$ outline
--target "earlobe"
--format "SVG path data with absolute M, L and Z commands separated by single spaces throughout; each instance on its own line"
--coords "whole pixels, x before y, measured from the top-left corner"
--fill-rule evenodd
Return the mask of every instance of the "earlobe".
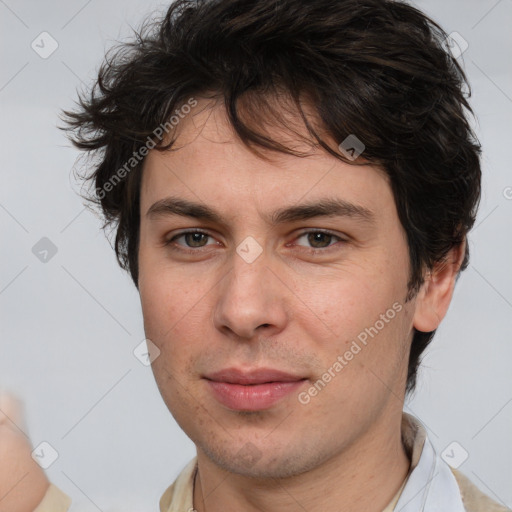
M 444 317 L 447 311 L 452 298 L 455 282 L 465 254 L 466 241 L 452 248 L 443 260 L 437 263 L 432 270 L 428 271 L 425 277 L 425 280 L 416 298 L 416 306 L 413 321 L 413 325 L 418 331 L 429 332 L 436 330 Z

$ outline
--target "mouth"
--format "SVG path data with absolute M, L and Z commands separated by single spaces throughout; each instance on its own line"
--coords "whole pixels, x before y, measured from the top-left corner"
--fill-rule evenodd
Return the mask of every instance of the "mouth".
M 256 411 L 268 409 L 284 398 L 300 388 L 308 378 L 301 376 L 295 375 L 278 370 L 265 368 L 248 371 L 241 370 L 234 368 L 229 368 L 204 376 L 210 390 L 217 401 L 229 409 L 239 411 Z

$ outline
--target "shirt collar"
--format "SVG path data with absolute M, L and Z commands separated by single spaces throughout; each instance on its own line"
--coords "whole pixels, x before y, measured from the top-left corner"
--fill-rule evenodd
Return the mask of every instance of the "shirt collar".
M 402 414 L 402 437 L 404 445 L 410 452 L 411 468 L 402 492 L 394 509 L 398 512 L 465 512 L 458 484 L 449 466 L 439 456 L 428 438 L 425 428 L 418 419 L 407 413 Z

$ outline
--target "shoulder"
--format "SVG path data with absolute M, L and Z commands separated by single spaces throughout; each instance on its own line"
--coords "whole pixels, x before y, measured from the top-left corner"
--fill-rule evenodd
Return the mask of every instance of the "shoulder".
M 194 459 L 190 461 L 177 477 L 173 484 L 168 487 L 161 497 L 159 504 L 161 512 L 168 512 L 172 510 L 182 510 L 184 511 L 193 510 L 193 486 L 195 474 L 197 467 L 197 457 L 194 457 Z
M 54 485 L 50 484 L 46 493 L 43 499 L 33 512 L 67 512 L 71 504 L 71 498 Z
M 450 468 L 457 481 L 460 491 L 464 506 L 467 512 L 511 512 L 509 509 L 490 498 L 481 491 L 462 473 L 452 468 Z
M 173 482 L 166 490 L 161 497 L 161 498 L 159 502 L 159 506 L 161 511 L 167 511 L 169 510 L 171 505 L 174 492 L 174 489 L 175 485 Z

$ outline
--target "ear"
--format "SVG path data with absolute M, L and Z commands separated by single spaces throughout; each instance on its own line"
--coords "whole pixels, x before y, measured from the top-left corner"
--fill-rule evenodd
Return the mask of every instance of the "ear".
M 442 261 L 438 262 L 432 270 L 428 272 L 424 282 L 416 298 L 416 306 L 413 318 L 413 325 L 418 331 L 429 332 L 436 330 L 444 317 L 451 301 L 456 280 L 458 273 L 464 259 L 466 244 L 465 239 L 460 245 L 453 247 Z

